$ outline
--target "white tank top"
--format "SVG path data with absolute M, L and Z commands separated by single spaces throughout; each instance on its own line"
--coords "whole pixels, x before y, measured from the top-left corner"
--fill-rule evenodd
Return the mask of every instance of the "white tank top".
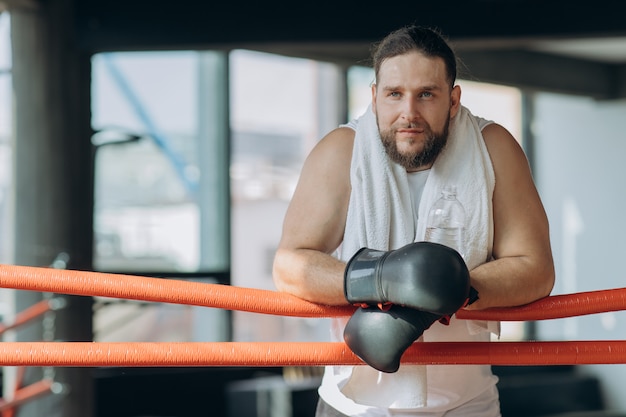
M 418 218 L 418 210 L 424 188 L 430 171 L 430 169 L 420 171 L 408 173 L 407 176 L 411 193 L 413 206 L 413 212 L 415 220 L 415 224 L 417 224 Z

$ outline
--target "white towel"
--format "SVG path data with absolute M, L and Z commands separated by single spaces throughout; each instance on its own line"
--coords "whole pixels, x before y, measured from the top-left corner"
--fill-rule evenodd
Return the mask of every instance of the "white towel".
M 418 224 L 415 224 L 407 174 L 404 168 L 390 161 L 381 142 L 375 117 L 370 106 L 358 120 L 351 164 L 351 193 L 344 239 L 341 250 L 341 259 L 348 260 L 358 249 L 365 247 L 381 250 L 395 249 L 413 241 L 424 240 L 426 219 L 429 209 L 439 197 L 444 185 L 456 185 L 458 198 L 466 210 L 465 257 L 469 270 L 487 261 L 491 257 L 493 228 L 491 199 L 495 183 L 494 172 L 476 118 L 462 105 L 450 124 L 450 134 L 446 147 L 434 163 L 424 188 L 418 211 Z M 381 373 L 367 366 L 356 366 L 342 383 L 342 393 L 356 403 L 387 408 L 412 409 L 426 406 L 427 392 L 426 366 L 416 365 L 402 365 L 398 372 L 391 374 Z M 488 327 L 467 321 L 471 333 Z
M 470 270 L 487 261 L 491 253 L 493 232 L 492 223 L 491 198 L 495 183 L 495 178 L 487 150 L 475 117 L 463 105 L 451 122 L 449 139 L 446 148 L 434 163 L 424 188 L 418 212 L 419 221 L 415 227 L 412 205 L 406 169 L 390 161 L 381 142 L 375 118 L 370 106 L 358 121 L 351 165 L 351 193 L 344 239 L 341 250 L 343 259 L 347 260 L 361 247 L 383 250 L 396 249 L 410 242 L 424 239 L 427 215 L 431 206 L 440 197 L 444 184 L 456 185 L 457 197 L 466 210 L 466 261 Z

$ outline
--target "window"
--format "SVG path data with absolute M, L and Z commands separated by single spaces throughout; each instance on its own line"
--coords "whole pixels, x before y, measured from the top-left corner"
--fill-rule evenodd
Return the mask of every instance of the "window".
M 94 144 L 96 148 L 95 175 L 95 266 L 97 270 L 124 271 L 192 272 L 202 270 L 224 270 L 229 267 L 226 255 L 221 259 L 208 255 L 209 261 L 201 256 L 201 217 L 203 209 L 210 210 L 214 207 L 203 207 L 199 189 L 203 159 L 201 142 L 215 139 L 200 136 L 205 118 L 201 116 L 199 82 L 200 73 L 199 54 L 192 52 L 150 52 L 134 53 L 101 54 L 94 57 L 93 108 Z
M 0 262 L 11 263 L 13 257 L 12 242 L 13 236 L 11 200 L 13 186 L 12 169 L 13 142 L 12 121 L 12 84 L 11 71 L 12 67 L 11 56 L 10 29 L 10 18 L 8 12 L 0 12 L 0 231 Z
M 196 51 L 106 53 L 93 58 L 93 115 L 95 158 L 95 265 L 98 270 L 194 279 L 227 276 L 226 283 L 241 287 L 273 290 L 272 261 L 282 230 L 282 222 L 307 154 L 324 134 L 347 120 L 341 120 L 347 98 L 347 119 L 360 116 L 371 100 L 372 69 L 361 67 L 350 67 L 345 82 L 343 70 L 331 64 L 236 49 L 227 55 Z M 301 341 L 328 340 L 327 320 L 266 315 L 236 311 L 229 315 L 212 309 L 183 306 L 156 306 L 138 302 L 100 300 L 95 313 L 97 340 L 218 340 L 227 336 L 236 341 Z M 481 116 L 499 120 L 515 134 L 519 131 L 518 91 L 462 81 L 464 102 Z M 504 113 L 480 114 L 483 101 Z M 220 335 L 210 334 L 213 327 Z M 214 127 L 223 123 L 221 130 Z
M 299 177 L 304 159 L 314 144 L 328 131 L 340 123 L 338 114 L 328 102 L 339 103 L 341 73 L 334 66 L 309 60 L 290 58 L 244 50 L 237 50 L 230 53 L 232 157 L 231 161 L 232 239 L 232 284 L 236 286 L 273 290 L 272 269 L 273 258 L 280 239 L 283 218 Z M 301 341 L 324 340 L 329 337 L 325 319 L 285 317 L 242 312 L 233 312 L 234 341 Z
M 214 110 L 214 101 L 226 102 L 226 92 L 212 86 L 225 84 L 224 56 L 220 53 L 187 51 L 161 52 L 103 53 L 93 57 L 92 107 L 94 135 L 92 139 L 95 157 L 94 266 L 96 270 L 225 283 L 229 283 L 228 152 L 226 128 L 219 132 L 215 127 L 228 122 Z M 141 303 L 119 300 L 115 303 L 102 299 L 97 302 L 94 314 L 96 341 L 122 340 L 129 341 L 223 340 L 229 337 L 226 313 L 215 309 Z
M 5 11 L 0 13 L 0 232 L 0 263 L 10 264 L 14 263 L 14 240 L 15 236 L 14 201 L 13 157 L 14 149 L 13 115 L 12 108 L 13 104 L 12 71 L 10 23 L 10 14 Z M 0 317 L 6 318 L 12 314 L 14 309 L 14 296 L 15 290 L 2 288 L 0 292 Z

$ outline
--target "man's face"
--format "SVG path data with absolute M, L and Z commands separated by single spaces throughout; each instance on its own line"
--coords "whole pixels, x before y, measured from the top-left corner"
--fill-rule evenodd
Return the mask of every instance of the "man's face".
M 377 83 L 372 88 L 373 109 L 376 115 L 378 126 L 383 144 L 391 159 L 410 171 L 414 171 L 429 168 L 445 146 L 448 134 L 448 128 L 451 118 L 455 116 L 458 109 L 460 97 L 460 87 L 456 86 L 451 89 L 447 80 L 444 61 L 440 58 L 429 58 L 416 51 L 384 60 L 380 68 Z

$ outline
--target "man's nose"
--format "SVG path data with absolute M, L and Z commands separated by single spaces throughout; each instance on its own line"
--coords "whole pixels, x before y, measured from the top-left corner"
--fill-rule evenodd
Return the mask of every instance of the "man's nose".
M 418 105 L 414 99 L 407 98 L 403 104 L 402 117 L 406 120 L 410 122 L 417 121 L 420 117 L 420 113 Z

